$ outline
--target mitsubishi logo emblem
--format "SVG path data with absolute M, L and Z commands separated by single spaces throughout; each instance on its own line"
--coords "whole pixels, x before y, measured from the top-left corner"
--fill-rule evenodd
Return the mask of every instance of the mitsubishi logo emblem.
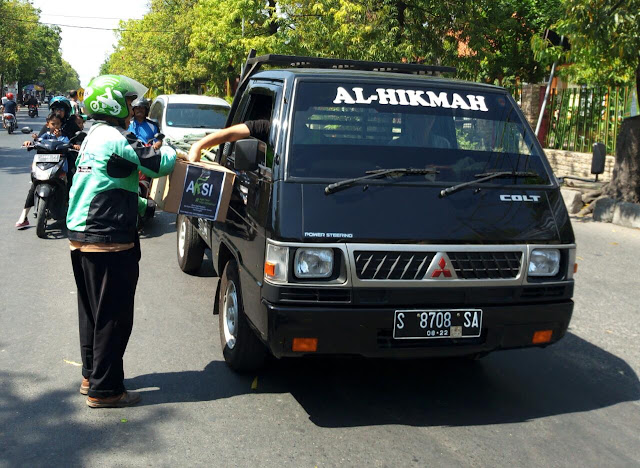
M 450 278 L 451 276 L 451 270 L 444 268 L 448 265 L 445 259 L 441 257 L 438 263 L 439 269 L 435 269 L 430 277 L 434 278 L 439 277 L 443 273 L 445 277 Z
M 434 257 L 423 279 L 432 280 L 444 280 L 457 279 L 456 273 L 447 254 L 444 252 L 438 252 Z

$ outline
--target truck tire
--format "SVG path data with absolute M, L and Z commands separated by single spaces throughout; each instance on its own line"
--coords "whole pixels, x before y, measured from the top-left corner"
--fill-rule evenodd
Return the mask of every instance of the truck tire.
M 183 215 L 178 215 L 176 223 L 177 225 L 177 257 L 179 266 L 182 271 L 186 273 L 194 273 L 201 267 L 205 249 L 205 243 L 200 237 L 196 229 L 187 217 Z
M 46 238 L 47 216 L 47 198 L 40 198 L 38 202 L 37 216 L 36 227 L 36 233 L 37 237 L 42 238 Z
M 225 361 L 232 370 L 242 373 L 254 370 L 262 366 L 267 353 L 266 348 L 251 328 L 244 312 L 237 264 L 235 260 L 230 260 L 226 265 L 220 280 L 220 285 L 218 297 L 219 305 L 219 327 L 221 346 Z

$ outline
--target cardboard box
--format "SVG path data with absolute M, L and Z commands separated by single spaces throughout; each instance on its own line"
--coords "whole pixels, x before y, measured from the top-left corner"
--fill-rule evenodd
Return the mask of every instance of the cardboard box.
M 178 159 L 173 172 L 168 176 L 154 180 L 150 194 L 159 208 L 166 212 L 183 214 L 218 221 L 225 221 L 236 173 L 216 163 L 202 161 L 193 163 Z

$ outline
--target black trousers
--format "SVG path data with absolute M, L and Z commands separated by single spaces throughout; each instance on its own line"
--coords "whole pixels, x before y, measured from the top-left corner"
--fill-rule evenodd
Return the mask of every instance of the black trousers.
M 139 273 L 139 263 L 140 255 L 139 245 L 136 241 L 136 247 L 120 252 L 82 252 L 78 250 L 71 251 L 71 259 L 78 292 L 79 329 L 82 364 L 82 375 L 90 381 L 89 397 L 105 397 L 118 395 L 125 391 L 124 382 L 123 357 L 132 330 L 134 311 L 134 299 Z
M 34 207 L 35 186 L 32 182 L 31 185 L 27 195 L 24 207 L 25 209 Z

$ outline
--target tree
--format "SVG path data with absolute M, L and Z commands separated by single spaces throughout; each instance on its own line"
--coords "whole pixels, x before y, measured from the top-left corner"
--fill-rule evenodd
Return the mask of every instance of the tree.
M 640 0 L 564 0 L 566 7 L 566 17 L 558 22 L 556 26 L 558 32 L 568 37 L 571 43 L 571 50 L 565 53 L 565 60 L 569 65 L 567 73 L 579 82 L 612 85 L 629 84 L 635 77 L 637 97 L 640 98 Z M 640 116 L 624 121 L 619 133 L 616 148 L 616 160 L 611 181 L 605 192 L 610 196 L 634 203 L 640 202 Z
M 572 50 L 566 52 L 564 59 L 568 66 L 565 72 L 578 83 L 616 85 L 627 84 L 635 80 L 640 92 L 640 0 L 563 0 L 566 10 L 566 15 L 554 25 L 557 32 L 569 38 Z
M 3 51 L 3 59 L 0 63 L 1 82 L 18 81 L 20 89 L 25 85 L 42 81 L 47 89 L 71 89 L 79 86 L 78 75 L 68 63 L 62 59 L 60 51 L 60 29 L 56 27 L 50 27 L 39 23 L 39 11 L 28 2 L 24 0 L 0 1 L 0 46 Z

